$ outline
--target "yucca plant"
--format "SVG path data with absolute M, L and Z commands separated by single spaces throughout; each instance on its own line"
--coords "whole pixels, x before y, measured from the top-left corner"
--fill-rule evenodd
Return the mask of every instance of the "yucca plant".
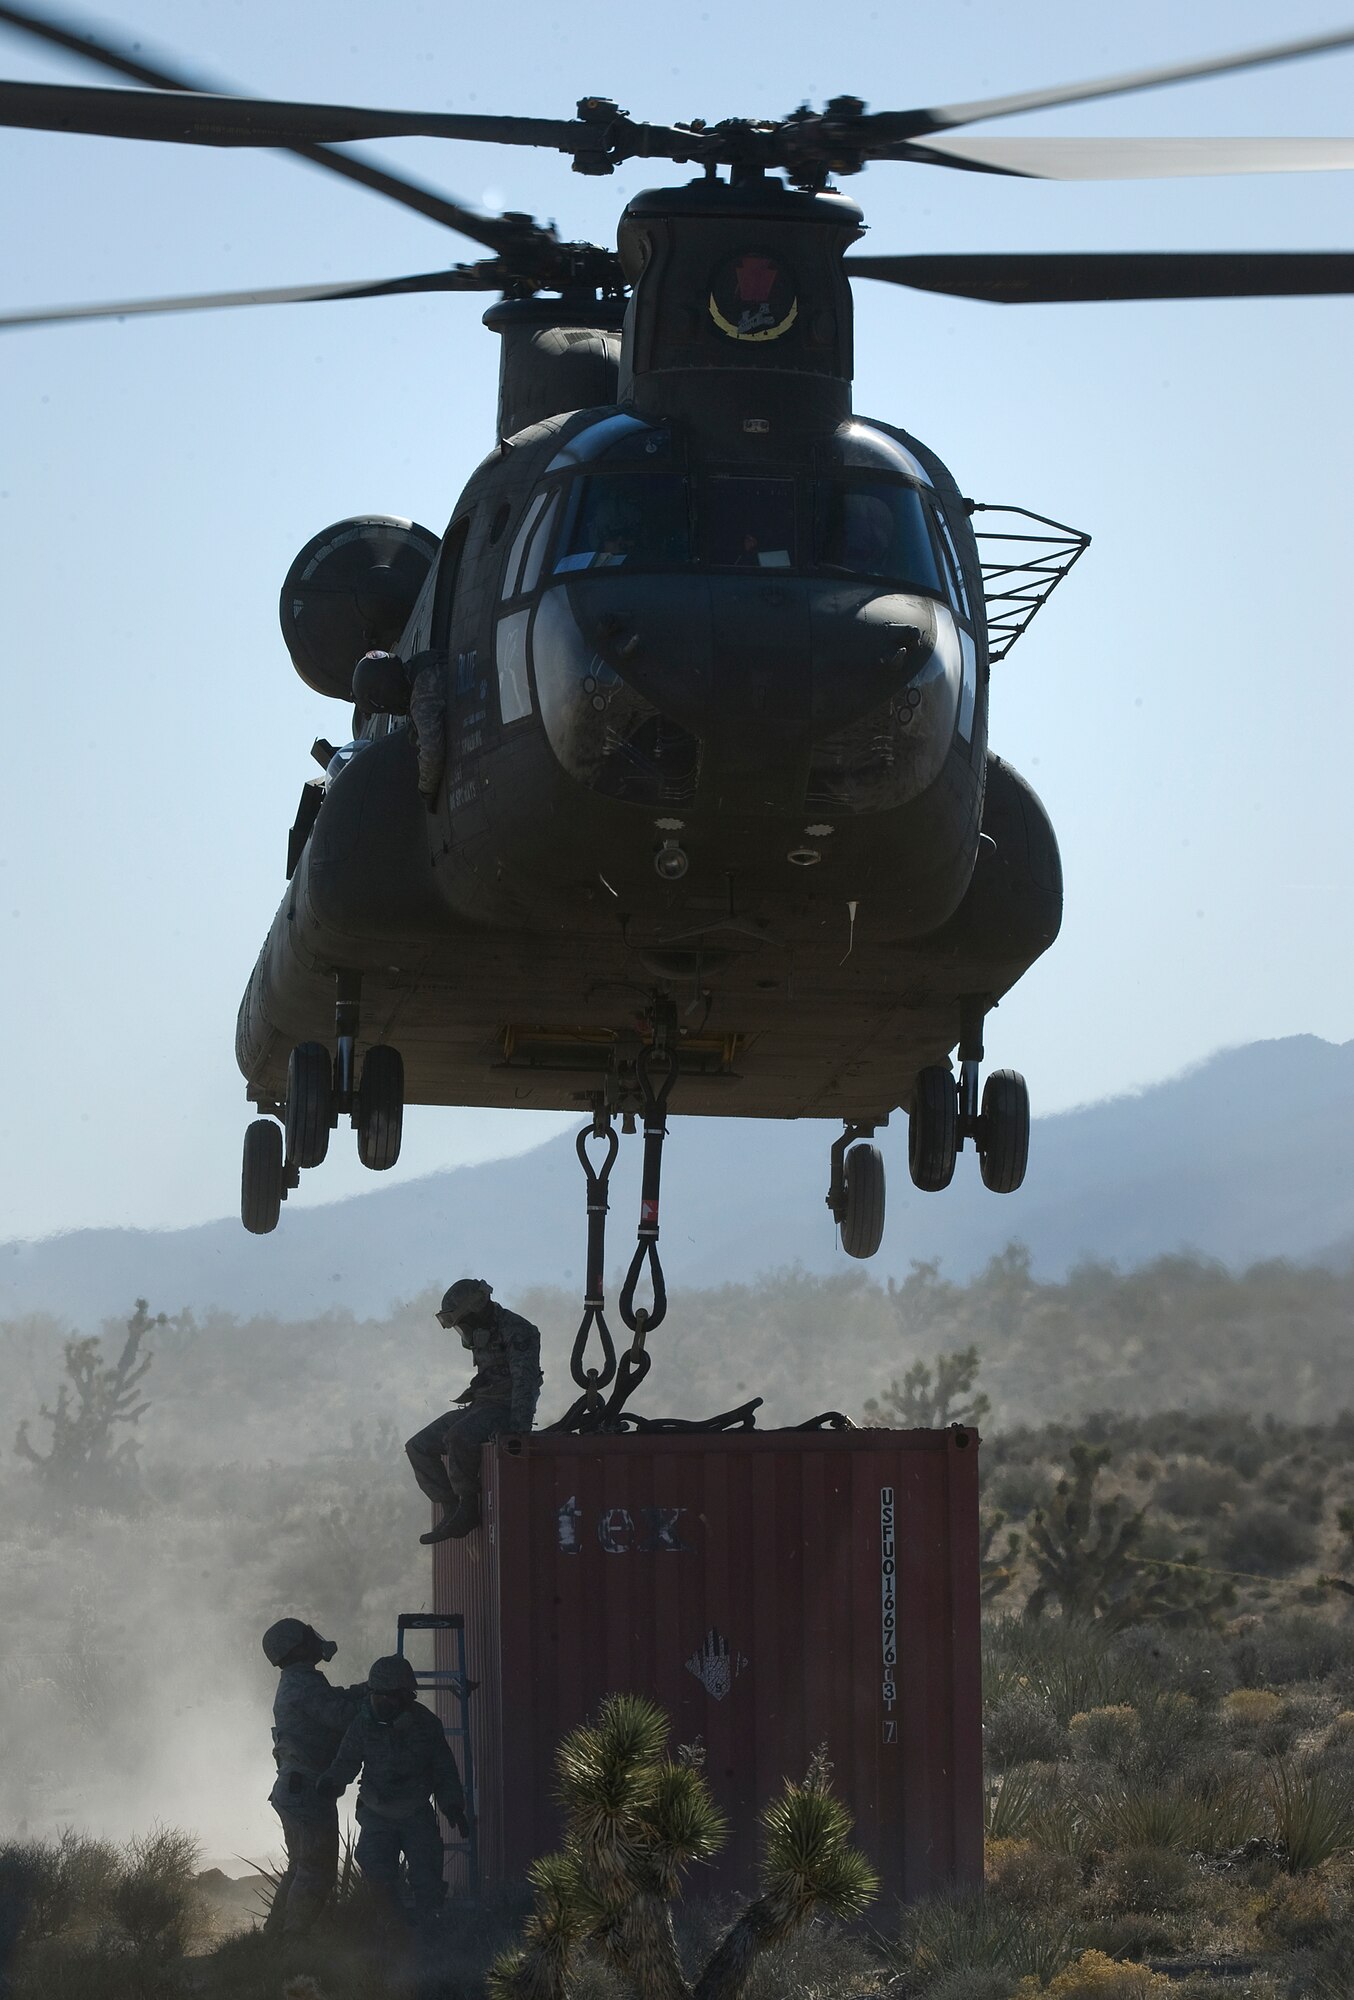
M 1354 1851 L 1354 1785 L 1341 1773 L 1316 1767 L 1303 1767 L 1280 1761 L 1273 1765 L 1267 1777 L 1266 1790 L 1275 1841 L 1291 1874 L 1313 1869 L 1335 1856 Z
M 1042 1777 L 1027 1765 L 1014 1767 L 988 1786 L 985 1799 L 985 1834 L 989 1842 L 1017 1838 L 1026 1831 L 1047 1801 L 1048 1785 Z
M 764 1851 L 761 1892 L 720 1940 L 693 1986 L 685 1977 L 674 1936 L 671 1907 L 692 1864 L 712 1858 L 727 1837 L 727 1824 L 710 1796 L 697 1755 L 667 1753 L 669 1726 L 663 1711 L 641 1697 L 616 1694 L 603 1703 L 596 1720 L 567 1737 L 558 1754 L 561 1798 L 567 1815 L 563 1852 L 539 1860 L 529 1873 L 536 1901 L 519 1946 L 497 1959 L 489 1978 L 491 2000 L 570 2000 L 587 1954 L 606 1960 L 637 2000 L 737 2000 L 762 1952 L 793 1934 L 819 1909 L 841 1918 L 859 1914 L 878 1886 L 866 1861 L 849 1846 L 850 1815 L 831 1791 L 827 1764 L 820 1754 L 802 1784 L 789 1784 L 763 1815 Z

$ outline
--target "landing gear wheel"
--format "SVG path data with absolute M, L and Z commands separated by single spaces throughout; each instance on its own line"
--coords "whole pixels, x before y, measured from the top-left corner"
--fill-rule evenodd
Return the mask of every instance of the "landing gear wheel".
M 333 1066 L 328 1049 L 320 1043 L 308 1042 L 294 1048 L 289 1061 L 286 1109 L 286 1158 L 297 1167 L 308 1169 L 320 1165 L 326 1156 L 330 1130 L 333 1123 Z
M 270 1118 L 260 1118 L 251 1123 L 245 1132 L 241 1189 L 241 1215 L 245 1230 L 255 1234 L 271 1233 L 278 1224 L 284 1192 L 284 1153 L 282 1128 Z
M 846 1153 L 844 1165 L 844 1203 L 840 1217 L 842 1249 L 850 1256 L 860 1259 L 872 1257 L 880 1247 L 885 1219 L 885 1171 L 881 1152 L 871 1143 L 858 1143 Z
M 369 1050 L 364 1059 L 355 1108 L 359 1158 L 365 1167 L 379 1171 L 392 1168 L 398 1159 L 401 1145 L 404 1098 L 404 1067 L 399 1051 L 387 1045 L 378 1045 Z
M 958 1096 L 954 1077 L 947 1066 L 933 1065 L 918 1072 L 909 1120 L 909 1170 L 914 1184 L 923 1191 L 940 1191 L 949 1185 L 954 1175 L 958 1143 Z
M 993 1191 L 1008 1193 L 1020 1188 L 1025 1175 L 1028 1157 L 1030 1123 L 1029 1093 L 1024 1077 L 1011 1069 L 992 1072 L 984 1086 L 981 1108 L 980 1168 L 984 1184 Z

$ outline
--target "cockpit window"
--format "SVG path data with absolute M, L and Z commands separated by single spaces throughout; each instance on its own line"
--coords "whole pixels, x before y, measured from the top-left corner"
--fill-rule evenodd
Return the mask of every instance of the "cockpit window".
M 795 486 L 792 480 L 713 476 L 702 484 L 701 560 L 716 566 L 747 568 L 792 568 L 795 564 Z
M 878 578 L 939 593 L 941 584 L 919 494 L 910 486 L 873 479 L 848 479 L 819 482 L 816 566 L 852 576 Z
M 690 550 L 686 480 L 676 475 L 629 475 L 595 475 L 581 481 L 564 550 L 554 565 L 557 573 L 630 565 L 669 565 L 689 562 Z
M 964 620 L 971 621 L 969 601 L 961 563 L 950 526 L 938 505 L 933 511 L 933 519 L 940 540 L 952 604 Z

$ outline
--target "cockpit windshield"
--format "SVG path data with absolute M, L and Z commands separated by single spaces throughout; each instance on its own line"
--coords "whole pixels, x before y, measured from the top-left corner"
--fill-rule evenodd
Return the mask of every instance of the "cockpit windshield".
M 690 550 L 686 480 L 676 474 L 594 475 L 579 481 L 565 544 L 555 565 L 556 573 L 622 566 L 666 566 L 690 562 Z
M 778 570 L 856 578 L 941 595 L 944 588 L 924 504 L 915 485 L 887 474 L 843 468 L 838 474 L 813 480 L 712 472 L 691 476 L 665 471 L 580 472 L 569 487 L 554 574 L 564 574 L 610 568 L 669 569 L 693 565 L 714 570 Z M 532 545 L 531 588 L 535 585 L 548 517 L 542 514 L 542 531 Z M 532 524 L 528 516 L 518 541 Z
M 908 584 L 939 593 L 941 586 L 935 556 L 919 495 L 913 487 L 880 479 L 848 478 L 820 482 L 817 565 L 835 572 Z
M 789 479 L 712 476 L 701 484 L 701 559 L 717 567 L 760 568 L 793 568 L 796 563 L 795 482 Z

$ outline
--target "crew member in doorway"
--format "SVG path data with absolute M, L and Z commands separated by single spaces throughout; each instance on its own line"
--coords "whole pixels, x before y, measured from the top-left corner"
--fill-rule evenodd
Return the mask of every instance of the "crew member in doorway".
M 442 1842 L 432 1803 L 464 1837 L 469 1831 L 460 1772 L 437 1716 L 416 1700 L 417 1680 L 409 1662 L 397 1654 L 374 1661 L 366 1685 L 366 1697 L 317 1787 L 323 1796 L 334 1801 L 361 1772 L 355 1812 L 359 1830 L 355 1856 L 364 1880 L 392 1916 L 400 1912 L 400 1859 L 405 1863 L 415 1922 L 435 1917 L 445 1892 Z
M 539 1330 L 530 1322 L 493 1302 L 491 1288 L 484 1280 L 466 1278 L 454 1282 L 445 1293 L 437 1316 L 440 1326 L 456 1329 L 475 1363 L 475 1377 L 457 1399 L 459 1407 L 444 1414 L 408 1441 L 406 1450 L 420 1488 L 443 1508 L 442 1518 L 420 1541 L 432 1543 L 470 1533 L 480 1522 L 480 1456 L 482 1444 L 502 1432 L 525 1432 L 531 1429 L 542 1383 Z
M 352 689 L 355 704 L 353 725 L 355 738 L 361 736 L 372 716 L 382 714 L 408 718 L 417 755 L 419 793 L 430 810 L 434 806 L 446 759 L 445 681 L 446 661 L 444 654 L 430 651 L 418 654 L 407 661 L 383 649 L 373 649 L 362 656 L 354 670 Z
M 339 1847 L 338 1815 L 334 1798 L 317 1793 L 316 1780 L 330 1764 L 366 1692 L 365 1683 L 349 1688 L 333 1688 L 318 1664 L 332 1660 L 338 1648 L 297 1617 L 284 1617 L 270 1626 L 261 1638 L 265 1656 L 281 1671 L 274 1702 L 273 1746 L 278 1775 L 269 1798 L 281 1821 L 287 1858 L 263 1929 L 290 1939 L 308 1930 L 335 1886 Z

